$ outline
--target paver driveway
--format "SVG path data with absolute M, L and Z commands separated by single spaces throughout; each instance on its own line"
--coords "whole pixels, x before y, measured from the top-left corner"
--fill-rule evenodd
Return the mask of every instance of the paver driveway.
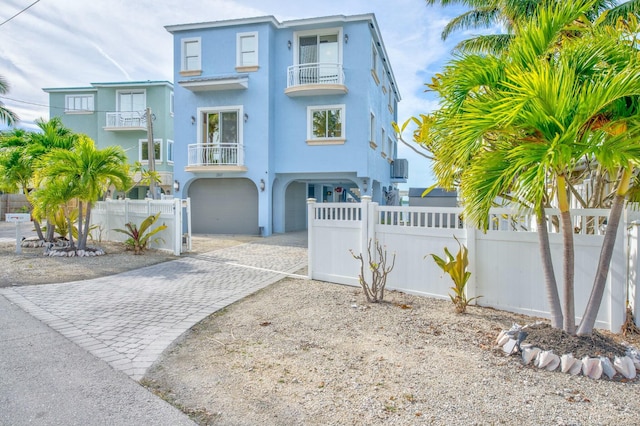
M 306 233 L 295 233 L 268 237 L 257 241 L 139 269 L 112 276 L 77 282 L 0 289 L 2 295 L 91 353 L 137 380 L 141 379 L 145 372 L 167 347 L 180 335 L 208 315 L 288 275 L 292 275 L 307 265 Z

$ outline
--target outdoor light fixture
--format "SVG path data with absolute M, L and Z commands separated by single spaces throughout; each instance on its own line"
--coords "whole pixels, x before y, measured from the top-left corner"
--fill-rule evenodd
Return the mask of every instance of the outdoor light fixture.
M 196 121 L 196 120 L 195 116 L 191 116 L 191 124 L 194 125 Z
M 176 193 L 178 192 L 180 188 L 180 184 L 178 180 L 174 180 L 173 186 L 174 190 L 174 193 Z
M 249 117 L 247 113 L 244 113 L 244 122 L 246 123 L 248 121 Z
M 362 180 L 363 186 L 363 192 L 366 193 L 367 191 L 368 180 L 369 179 L 365 178 Z
M 291 40 L 288 40 L 287 45 L 289 50 L 291 49 L 292 45 L 292 44 Z
M 265 183 L 264 179 L 261 179 L 259 185 L 260 191 L 263 192 L 264 192 L 266 184 Z
M 347 44 L 349 39 L 349 38 L 348 34 L 345 34 L 344 36 L 344 40 L 345 44 Z

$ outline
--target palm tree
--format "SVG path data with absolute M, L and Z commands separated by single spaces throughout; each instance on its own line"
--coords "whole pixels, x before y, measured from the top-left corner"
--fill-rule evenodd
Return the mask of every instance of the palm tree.
M 437 5 L 443 6 L 457 5 L 469 9 L 453 19 L 445 26 L 441 35 L 442 40 L 446 40 L 453 33 L 473 29 L 489 29 L 497 27 L 503 27 L 507 33 L 475 36 L 460 42 L 454 49 L 470 53 L 493 53 L 504 52 L 517 33 L 520 23 L 532 18 L 541 6 L 551 6 L 564 0 L 425 0 L 428 6 Z M 631 0 L 622 4 L 615 0 L 594 0 L 589 8 L 585 10 L 585 14 L 590 20 L 594 20 L 605 12 L 607 16 L 602 18 L 609 24 L 613 24 L 621 17 L 625 18 L 630 13 L 638 15 L 640 11 L 640 0 Z
M 18 116 L 13 112 L 6 108 L 0 100 L 0 122 L 4 123 L 8 125 L 14 125 L 18 120 Z M 9 89 L 9 86 L 6 80 L 0 75 L 0 95 L 4 95 L 8 93 Z
M 618 111 L 615 105 L 640 96 L 640 78 L 635 46 L 627 42 L 630 33 L 608 26 L 581 26 L 581 37 L 565 37 L 567 29 L 576 30 L 575 21 L 592 9 L 593 2 L 558 2 L 540 9 L 533 20 L 522 23 L 505 56 L 461 54 L 429 86 L 442 97 L 442 106 L 431 118 L 426 136 L 435 158 L 434 171 L 441 184 L 448 187 L 458 184 L 463 199 L 466 218 L 487 228 L 488 212 L 498 196 L 507 194 L 524 208 L 537 210 L 543 262 L 554 327 L 560 324 L 567 333 L 575 333 L 575 315 L 573 305 L 573 227 L 569 213 L 567 180 L 581 159 L 594 158 L 615 176 L 619 169 L 617 207 L 612 208 L 600 262 L 603 268 L 610 263 L 609 247 L 615 239 L 617 223 L 633 166 L 640 161 L 640 149 L 636 148 L 640 132 L 623 132 L 629 122 L 637 125 L 636 111 Z M 563 320 L 559 321 L 557 289 L 550 260 L 545 223 L 542 207 L 554 196 L 561 211 L 564 252 L 564 291 Z M 590 334 L 589 319 L 584 319 L 578 333 Z M 596 296 L 600 290 L 594 283 L 594 305 L 599 303 Z M 597 275 L 608 273 L 599 267 Z
M 44 155 L 38 162 L 40 168 L 38 173 L 42 186 L 35 198 L 40 201 L 40 208 L 53 207 L 76 199 L 78 203 L 78 250 L 86 250 L 92 203 L 98 200 L 111 184 L 118 189 L 128 188 L 131 184 L 128 169 L 126 154 L 120 146 L 110 146 L 104 149 L 96 149 L 94 142 L 88 137 L 84 135 L 78 135 L 77 141 L 71 150 L 57 148 Z

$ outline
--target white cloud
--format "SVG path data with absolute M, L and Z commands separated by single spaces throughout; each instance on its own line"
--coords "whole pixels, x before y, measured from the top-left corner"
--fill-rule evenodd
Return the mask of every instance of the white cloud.
M 403 99 L 399 106 L 399 121 L 429 111 L 437 106 L 433 95 L 424 92 L 424 84 L 448 58 L 453 42 L 443 43 L 440 39 L 440 32 L 449 19 L 459 13 L 451 8 L 428 7 L 421 0 L 397 0 L 392 2 L 379 0 L 326 0 L 322 2 L 305 2 L 297 0 L 184 0 L 180 2 L 165 0 L 121 0 L 99 1 L 58 0 L 51 2 L 40 2 L 0 28 L 0 72 L 10 84 L 9 99 L 2 99 L 6 106 L 18 113 L 26 125 L 39 117 L 48 117 L 48 95 L 40 89 L 47 87 L 63 87 L 86 86 L 93 82 L 140 80 L 172 80 L 172 37 L 163 27 L 168 25 L 267 15 L 273 15 L 280 20 L 342 14 L 375 13 Z M 400 145 L 400 157 L 410 158 L 410 186 L 425 186 L 431 183 L 428 162 Z M 5 0 L 0 11 L 0 23 L 33 2 L 32 0 Z

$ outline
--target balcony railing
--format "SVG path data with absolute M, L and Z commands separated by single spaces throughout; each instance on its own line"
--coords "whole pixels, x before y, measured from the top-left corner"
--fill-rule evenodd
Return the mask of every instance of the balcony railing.
M 345 79 L 342 64 L 334 63 L 309 63 L 307 64 L 294 65 L 288 67 L 288 72 L 287 87 L 289 88 L 297 86 L 317 84 L 323 84 L 344 85 Z
M 125 130 L 135 130 L 146 129 L 147 125 L 146 119 L 146 115 L 144 111 L 122 111 L 118 112 L 106 112 L 106 128 L 120 129 Z
M 221 144 L 190 144 L 188 147 L 188 166 L 244 166 L 244 153 L 242 145 L 233 143 Z

